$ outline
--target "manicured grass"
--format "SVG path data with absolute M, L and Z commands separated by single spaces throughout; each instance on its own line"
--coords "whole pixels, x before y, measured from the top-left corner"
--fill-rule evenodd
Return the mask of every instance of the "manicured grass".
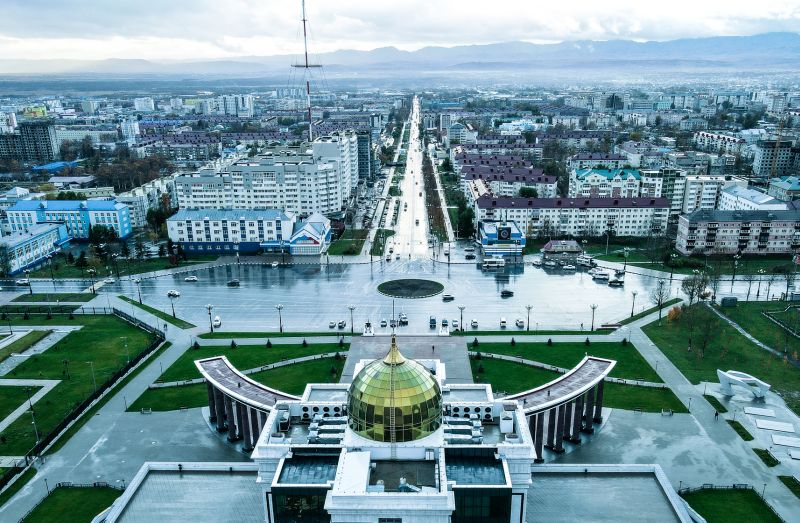
M 347 229 L 340 238 L 330 245 L 327 252 L 330 256 L 337 255 L 356 255 L 360 254 L 364 243 L 368 235 L 368 229 Z
M 768 450 L 764 449 L 754 448 L 753 450 L 759 457 L 764 463 L 768 467 L 773 467 L 778 465 L 781 462 L 773 456 Z
M 641 318 L 658 311 L 658 306 L 654 306 L 641 312 L 628 317 L 624 319 L 619 322 L 622 326 L 633 322 Z M 661 309 L 663 309 L 662 314 L 665 316 L 669 307 L 677 303 L 680 303 L 682 300 L 678 298 L 674 298 L 665 302 Z
M 422 279 L 406 278 L 404 279 L 390 280 L 379 284 L 377 288 L 380 293 L 388 296 L 400 298 L 419 298 L 432 296 L 440 293 L 444 290 L 444 286 L 440 283 L 432 280 Z
M 755 376 L 772 385 L 772 389 L 783 397 L 789 407 L 796 413 L 800 413 L 800 371 L 784 360 L 755 345 L 711 311 L 700 311 L 696 322 L 693 351 L 688 351 L 688 339 L 689 327 L 685 312 L 677 322 L 662 321 L 660 328 L 656 321 L 644 327 L 644 332 L 676 367 L 693 383 L 717 381 L 716 369 L 741 371 Z M 702 331 L 709 332 L 709 340 L 704 355 L 698 339 Z M 706 306 L 694 304 L 693 309 Z
M 24 520 L 25 523 L 49 523 L 55 521 L 64 521 L 66 517 L 71 523 L 90 523 L 95 516 L 107 508 L 121 495 L 123 491 L 107 487 L 74 487 L 70 488 L 60 487 L 53 490 Z
M 21 353 L 40 341 L 50 334 L 52 330 L 32 330 L 20 338 L 0 349 L 0 362 L 2 362 L 12 354 L 17 353 Z
M 36 471 L 35 467 L 30 467 L 17 478 L 15 482 L 0 494 L 0 508 L 20 490 L 36 475 Z
M 34 386 L 0 386 L 0 420 L 4 419 L 12 412 L 23 404 L 28 402 L 28 398 L 36 393 L 41 388 Z M 36 404 L 33 408 L 36 409 Z
M 300 344 L 282 345 L 276 344 L 269 348 L 264 345 L 239 345 L 233 350 L 230 345 L 218 346 L 201 346 L 197 349 L 189 348 L 160 376 L 160 380 L 164 382 L 178 381 L 202 377 L 194 364 L 195 360 L 217 356 L 226 356 L 233 366 L 241 370 L 245 370 L 280 361 L 295 358 L 324 353 L 343 352 L 349 350 L 349 343 L 340 348 L 337 342 L 329 344 L 312 344 L 304 347 Z
M 485 330 L 471 329 L 468 324 L 464 331 L 452 331 L 450 335 L 457 336 L 493 336 L 506 335 L 510 338 L 514 336 L 531 335 L 552 335 L 556 336 L 561 335 L 606 335 L 614 333 L 615 329 L 597 329 L 593 332 L 588 330 L 534 330 L 526 331 L 525 329 L 511 328 L 503 330 Z
M 686 260 L 685 264 L 679 267 L 670 267 L 661 262 L 652 263 L 644 252 L 634 250 L 629 252 L 628 259 L 628 265 L 641 267 L 673 274 L 692 274 L 695 269 L 702 270 L 706 268 L 708 272 L 719 271 L 719 274 L 732 275 L 734 269 L 732 256 L 709 257 L 706 264 L 706 257 L 686 257 L 679 254 L 677 260 L 681 263 Z M 778 274 L 783 272 L 791 266 L 790 255 L 777 256 L 746 256 L 738 261 L 736 268 L 736 274 L 757 274 L 760 269 L 764 269 L 766 274 Z M 622 252 L 597 255 L 597 260 L 624 263 L 624 257 Z
M 63 302 L 88 302 L 97 296 L 91 293 L 35 293 L 33 294 L 23 294 L 14 298 L 11 302 L 50 302 L 54 303 L 58 301 Z
M 63 380 L 36 405 L 36 423 L 41 435 L 48 434 L 65 416 L 94 391 L 92 369 L 98 388 L 127 362 L 128 353 L 132 359 L 151 343 L 152 335 L 125 322 L 114 316 L 99 315 L 78 317 L 74 320 L 59 320 L 66 324 L 72 323 L 85 325 L 79 330 L 71 333 L 45 352 L 28 358 L 5 377 L 10 378 L 57 379 Z M 23 417 L 15 421 L 3 433 L 7 442 L 0 445 L 0 455 L 22 455 L 35 445 L 35 435 L 29 419 Z M 127 353 L 124 343 L 127 338 Z
M 383 255 L 385 243 L 387 239 L 395 234 L 395 231 L 390 229 L 378 229 L 376 232 L 375 238 L 371 246 L 370 253 L 373 256 L 381 256 Z
M 217 331 L 213 333 L 207 333 L 201 334 L 197 337 L 203 339 L 229 339 L 256 338 L 276 338 L 291 337 L 306 338 L 324 336 L 351 336 L 349 329 L 332 329 L 327 331 L 313 332 L 257 332 Z M 360 332 L 355 332 L 353 336 L 359 336 Z
M 485 342 L 479 344 L 477 348 L 469 346 L 469 350 L 474 351 L 509 355 L 516 356 L 547 364 L 569 369 L 576 365 L 587 355 L 616 360 L 617 362 L 610 375 L 614 377 L 626 379 L 640 379 L 644 381 L 663 382 L 655 370 L 646 362 L 632 343 L 624 345 L 620 342 L 593 343 L 589 346 L 579 342 L 554 342 L 551 347 L 544 343 L 517 343 L 513 346 L 509 343 L 491 343 Z
M 56 452 L 74 436 L 93 416 L 125 386 L 150 364 L 172 345 L 171 342 L 165 342 L 148 358 L 147 362 L 143 363 L 111 389 L 107 394 L 92 407 L 83 413 L 83 415 L 47 450 L 46 454 L 51 454 Z
M 556 379 L 560 374 L 556 372 L 536 368 L 513 362 L 484 358 L 480 360 L 471 359 L 472 372 L 476 383 L 490 383 L 495 391 L 501 391 L 512 394 L 528 390 Z M 640 409 L 644 412 L 659 412 L 663 409 L 671 409 L 675 412 L 688 412 L 684 406 L 671 390 L 623 385 L 607 382 L 604 386 L 604 406 L 629 410 Z M 483 372 L 478 371 L 482 365 Z
M 777 477 L 796 497 L 800 498 L 800 482 L 792 476 L 781 475 Z
M 169 258 L 156 258 L 142 259 L 118 260 L 117 267 L 120 276 L 131 274 L 147 273 L 177 267 L 169 262 Z M 88 282 L 90 278 L 86 270 L 67 263 L 65 258 L 61 258 L 54 264 L 53 274 L 54 278 L 75 278 L 84 279 Z M 178 266 L 184 266 L 199 263 L 205 263 L 215 260 L 217 256 L 204 256 L 200 257 L 194 257 L 187 261 L 181 261 Z M 46 265 L 30 273 L 30 278 L 51 278 L 50 268 Z M 94 278 L 96 282 L 110 275 L 103 267 Z M 107 264 L 113 273 L 113 277 L 117 278 L 117 273 L 112 264 Z
M 157 317 L 182 329 L 187 329 L 195 327 L 195 325 L 179 318 L 176 318 L 169 314 L 144 304 L 141 304 L 137 301 L 120 294 L 118 298 L 152 314 Z
M 709 523 L 728 523 L 737 522 L 760 523 L 780 523 L 781 520 L 777 517 L 755 491 L 748 489 L 727 489 L 725 490 L 702 490 L 686 494 L 682 496 L 690 505 L 697 512 Z
M 302 394 L 307 383 L 333 383 L 338 382 L 344 363 L 345 359 L 326 358 L 259 372 L 249 375 L 251 379 L 283 392 L 296 395 Z M 129 406 L 128 411 L 138 411 L 143 408 L 150 408 L 154 411 L 165 411 L 176 410 L 181 407 L 193 408 L 206 406 L 208 401 L 206 383 L 200 383 L 184 386 L 154 389 L 148 389 L 134 402 Z M 330 372 L 332 367 L 336 368 L 335 375 Z
M 716 411 L 720 413 L 720 414 L 728 412 L 728 409 L 714 396 L 708 394 L 704 394 L 703 397 L 714 407 Z
M 752 441 L 754 438 L 747 430 L 743 425 L 737 421 L 733 420 L 727 420 L 727 422 L 737 433 L 744 441 Z
M 800 351 L 800 340 L 792 335 L 787 331 L 761 314 L 764 310 L 772 312 L 785 310 L 788 302 L 749 302 L 739 301 L 736 308 L 719 308 L 718 310 L 740 325 L 745 331 L 763 343 L 777 350 L 785 351 L 791 354 L 796 351 Z M 790 325 L 796 325 L 800 329 L 800 311 L 796 309 L 790 309 L 786 312 L 782 312 L 777 315 L 779 319 Z M 762 284 L 762 291 L 765 290 Z

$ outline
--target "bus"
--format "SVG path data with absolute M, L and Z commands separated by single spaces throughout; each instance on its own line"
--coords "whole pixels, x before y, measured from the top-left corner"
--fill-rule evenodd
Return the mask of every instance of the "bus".
M 497 268 L 501 268 L 505 267 L 505 260 L 501 257 L 492 257 L 484 259 L 484 260 L 482 265 L 484 269 Z

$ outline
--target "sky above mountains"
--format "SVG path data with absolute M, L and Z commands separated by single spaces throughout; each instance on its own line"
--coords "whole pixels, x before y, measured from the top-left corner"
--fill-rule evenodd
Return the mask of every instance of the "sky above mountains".
M 729 35 L 747 35 L 779 31 L 800 32 L 800 0 L 760 0 L 756 5 L 750 0 L 679 0 L 657 4 L 635 0 L 572 0 L 565 2 L 539 2 L 528 0 L 503 0 L 499 2 L 481 2 L 465 0 L 400 0 L 393 2 L 369 0 L 307 0 L 311 51 L 326 52 L 342 49 L 368 50 L 389 45 L 409 51 L 428 46 L 446 46 L 513 41 L 548 43 L 577 40 L 605 40 L 624 39 L 642 41 Z M 68 59 L 97 60 L 113 58 L 160 60 L 200 60 L 302 53 L 302 30 L 299 0 L 66 0 L 1 0 L 0 9 L 4 22 L 0 27 L 0 56 L 7 59 Z

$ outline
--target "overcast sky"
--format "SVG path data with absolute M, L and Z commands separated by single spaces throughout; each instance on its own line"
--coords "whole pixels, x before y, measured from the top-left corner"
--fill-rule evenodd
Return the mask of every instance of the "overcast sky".
M 447 46 L 508 41 L 553 42 L 590 39 L 602 40 L 617 39 L 654 40 L 723 35 L 746 35 L 775 31 L 800 32 L 800 0 L 675 0 L 655 3 L 641 0 L 505 0 L 480 2 L 467 0 L 307 0 L 312 50 L 319 52 L 347 49 L 367 50 L 388 45 L 411 51 L 427 45 Z M 23 59 L 94 59 L 119 58 L 168 59 L 203 59 L 255 55 L 292 54 L 302 51 L 302 31 L 299 0 L 0 0 L 0 57 Z

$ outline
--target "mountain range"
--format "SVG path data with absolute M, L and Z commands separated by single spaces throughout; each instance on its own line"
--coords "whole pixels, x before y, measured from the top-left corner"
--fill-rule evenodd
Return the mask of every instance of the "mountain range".
M 763 71 L 771 69 L 789 71 L 800 68 L 800 34 L 784 32 L 744 36 L 712 37 L 643 42 L 627 40 L 596 41 L 582 40 L 551 44 L 537 44 L 519 41 L 448 47 L 425 47 L 415 51 L 405 51 L 392 47 L 381 47 L 369 51 L 343 50 L 315 55 L 326 70 L 338 75 L 385 72 L 396 75 L 413 73 L 478 71 L 482 70 L 509 71 L 534 68 L 543 70 L 643 68 L 649 70 L 675 71 L 683 69 L 746 70 Z M 293 55 L 249 56 L 216 60 L 194 60 L 156 61 L 139 59 L 77 60 L 30 60 L 0 59 L 0 74 L 105 75 L 213 76 L 218 75 L 241 75 L 248 76 L 271 75 L 287 70 L 298 58 Z

